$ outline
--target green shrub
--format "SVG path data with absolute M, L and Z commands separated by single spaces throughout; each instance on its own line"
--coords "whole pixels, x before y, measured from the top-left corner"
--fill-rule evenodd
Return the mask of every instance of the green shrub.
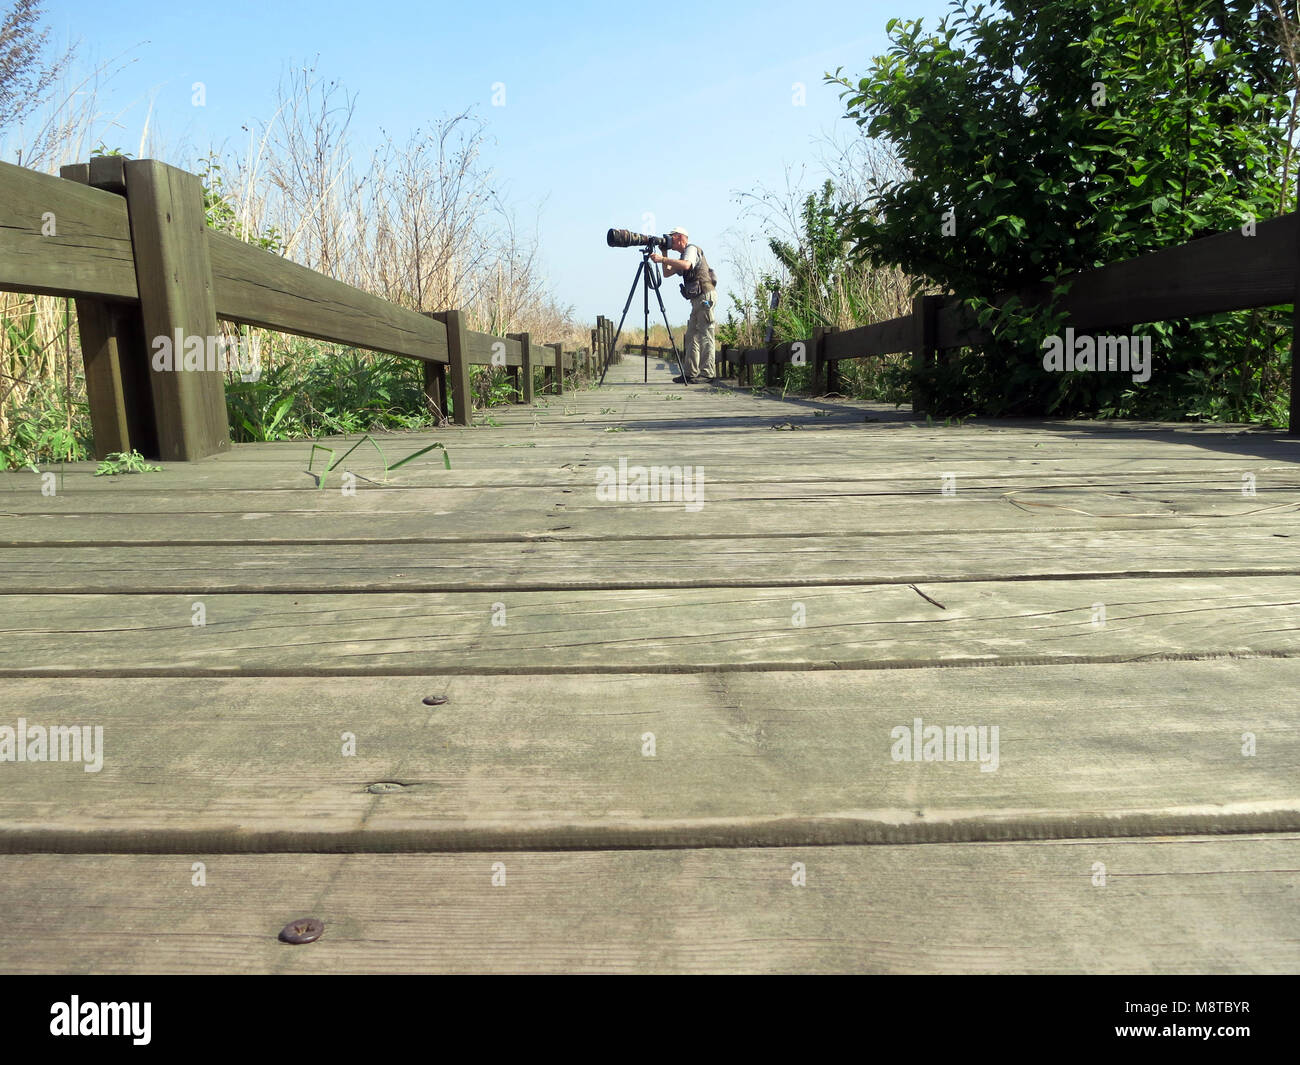
M 1198 0 L 1105 0 L 1101 2 L 1006 0 L 996 7 L 958 3 L 930 34 L 916 21 L 891 20 L 887 28 L 893 47 L 859 81 L 827 76 L 844 88 L 848 117 L 893 146 L 910 175 L 880 186 L 847 227 L 857 257 L 897 266 L 924 288 L 958 295 L 994 335 L 982 349 L 957 351 L 924 382 L 937 412 L 1021 415 L 1102 413 L 1151 418 L 1215 417 L 1274 420 L 1286 385 L 1284 310 L 1245 312 L 1136 328 L 1152 336 L 1152 379 L 1136 389 L 1127 375 L 1043 373 L 1041 341 L 1064 323 L 1052 304 L 1029 312 L 1014 302 L 998 307 L 996 297 L 1092 268 L 1288 211 L 1283 175 L 1291 85 L 1276 15 L 1257 3 Z

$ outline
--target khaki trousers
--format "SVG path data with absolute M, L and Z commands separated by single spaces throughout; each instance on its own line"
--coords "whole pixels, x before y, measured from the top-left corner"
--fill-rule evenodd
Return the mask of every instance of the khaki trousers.
M 694 378 L 715 376 L 715 313 L 716 290 L 710 290 L 691 300 L 692 308 L 687 324 L 684 345 L 684 372 L 686 376 Z

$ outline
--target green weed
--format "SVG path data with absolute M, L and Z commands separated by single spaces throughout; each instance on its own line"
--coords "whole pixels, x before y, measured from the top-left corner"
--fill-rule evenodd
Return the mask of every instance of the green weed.
M 96 469 L 94 476 L 98 476 L 154 472 L 161 472 L 161 466 L 150 465 L 140 453 L 134 449 L 127 453 L 117 452 L 109 453 Z

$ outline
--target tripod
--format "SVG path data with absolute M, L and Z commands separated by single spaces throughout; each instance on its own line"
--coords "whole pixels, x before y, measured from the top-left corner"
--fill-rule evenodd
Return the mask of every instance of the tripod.
M 656 265 L 649 260 L 655 245 L 647 245 L 641 249 L 642 258 L 631 287 L 610 349 L 611 353 L 616 349 L 618 340 L 638 285 L 643 285 L 643 334 L 642 351 L 644 363 L 644 381 L 648 382 L 648 345 L 649 291 L 654 290 L 673 352 L 674 360 L 679 368 L 679 374 L 685 382 L 685 370 L 669 325 L 661 291 L 662 277 Z M 608 366 L 602 371 L 601 382 L 602 386 Z

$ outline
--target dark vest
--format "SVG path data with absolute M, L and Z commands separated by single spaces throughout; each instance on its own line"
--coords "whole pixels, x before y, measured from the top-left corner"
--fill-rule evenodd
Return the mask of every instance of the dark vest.
M 716 288 L 717 279 L 716 274 L 709 265 L 703 249 L 698 245 L 693 245 L 697 250 L 699 254 L 697 265 L 692 269 L 683 274 L 684 281 L 681 287 L 682 296 L 691 299 L 705 292 L 709 292 Z

